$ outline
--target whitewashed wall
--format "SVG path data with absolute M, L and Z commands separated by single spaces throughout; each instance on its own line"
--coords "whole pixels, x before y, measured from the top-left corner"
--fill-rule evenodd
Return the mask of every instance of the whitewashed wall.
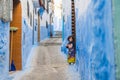
M 21 0 L 22 12 L 22 69 L 25 69 L 26 63 L 28 58 L 30 54 L 30 51 L 34 43 L 34 42 L 33 39 L 34 41 L 33 36 L 33 29 L 34 31 L 33 24 L 33 8 L 34 10 L 32 0 Z M 26 4 L 29 4 L 29 17 L 28 15 L 28 11 L 27 13 L 28 9 L 28 5 Z M 32 14 L 32 22 L 31 20 L 32 25 L 30 24 L 31 16 Z
M 27 1 L 29 4 L 29 13 L 31 13 L 32 15 L 32 19 L 33 21 L 33 8 L 34 10 L 32 0 L 21 0 L 22 8 L 22 17 L 25 18 L 28 25 L 32 27 L 31 28 L 33 27 L 30 25 L 30 15 L 28 18 L 27 11 L 28 11 L 27 8 Z M 33 24 L 33 23 L 32 22 L 32 24 Z
M 44 26 L 45 28 L 46 24 L 46 20 L 47 21 L 49 25 L 50 22 L 49 15 L 45 10 L 40 21 L 40 26 Z
M 66 22 L 68 14 L 69 15 L 71 15 L 71 0 L 63 0 L 62 4 L 63 8 L 63 14 L 65 17 L 65 22 Z

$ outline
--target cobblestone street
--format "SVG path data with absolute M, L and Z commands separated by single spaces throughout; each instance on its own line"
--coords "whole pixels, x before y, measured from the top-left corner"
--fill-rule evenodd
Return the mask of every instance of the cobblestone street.
M 66 61 L 64 56 L 61 52 L 60 49 L 61 39 L 59 38 L 51 38 L 53 39 L 46 40 L 43 42 L 42 42 L 40 46 L 36 47 L 33 48 L 31 54 L 27 63 L 26 69 L 24 71 L 18 72 L 13 73 L 11 76 L 15 78 L 12 80 L 80 80 L 79 77 L 78 72 L 77 74 L 74 68 L 75 65 L 71 65 L 69 66 Z

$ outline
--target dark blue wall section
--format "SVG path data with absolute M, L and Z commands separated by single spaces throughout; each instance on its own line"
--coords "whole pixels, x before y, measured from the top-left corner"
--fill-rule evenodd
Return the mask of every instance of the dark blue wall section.
M 53 33 L 53 26 L 51 25 L 46 26 L 48 27 L 44 26 L 41 26 L 40 29 L 40 39 L 41 41 L 45 39 L 50 38 L 50 33 L 54 34 Z
M 38 27 L 37 20 L 34 20 L 34 28 L 33 26 L 34 31 L 33 36 L 34 34 L 33 38 L 34 37 L 33 41 L 34 39 L 34 45 L 37 45 L 38 43 Z
M 77 68 L 81 75 L 81 79 L 84 80 L 115 80 L 114 63 L 114 51 L 113 44 L 112 27 L 112 22 L 111 5 L 111 1 L 109 0 L 92 0 L 89 6 L 89 7 L 84 15 L 81 16 L 83 17 L 79 17 L 78 9 L 76 9 L 76 36 L 77 40 L 76 38 L 77 56 L 76 55 L 77 59 L 76 64 L 78 66 Z
M 33 45 L 32 41 L 33 39 L 32 38 L 33 34 L 32 36 L 33 31 L 28 25 L 26 22 L 26 19 L 23 18 L 22 25 L 22 65 L 23 69 L 24 69 L 28 58 L 30 54 L 30 52 L 32 48 L 32 43 Z
M 10 33 L 9 23 L 5 23 L 0 20 L 0 80 L 7 80 L 8 76 L 9 66 L 9 31 Z
M 54 25 L 48 25 L 48 30 L 47 28 L 48 34 L 49 39 L 52 33 L 53 36 L 54 35 L 53 26 Z

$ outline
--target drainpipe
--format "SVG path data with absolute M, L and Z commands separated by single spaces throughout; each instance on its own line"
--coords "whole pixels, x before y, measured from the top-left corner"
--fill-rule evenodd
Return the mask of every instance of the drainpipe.
M 64 41 L 64 16 L 62 16 L 62 41 Z

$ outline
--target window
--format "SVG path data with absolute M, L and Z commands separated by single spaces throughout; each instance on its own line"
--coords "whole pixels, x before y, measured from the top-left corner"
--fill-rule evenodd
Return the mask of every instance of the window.
M 43 0 L 43 5 L 45 5 L 45 0 Z
M 48 22 L 46 20 L 46 28 L 48 28 Z
M 29 13 L 30 10 L 29 9 L 30 5 L 29 7 L 29 2 L 27 0 L 27 12 L 28 18 L 30 15 L 30 11 Z
M 37 8 L 35 8 L 35 14 L 37 14 Z
M 32 14 L 30 12 L 30 24 L 32 27 Z
M 49 1 L 47 1 L 47 13 L 49 13 Z

